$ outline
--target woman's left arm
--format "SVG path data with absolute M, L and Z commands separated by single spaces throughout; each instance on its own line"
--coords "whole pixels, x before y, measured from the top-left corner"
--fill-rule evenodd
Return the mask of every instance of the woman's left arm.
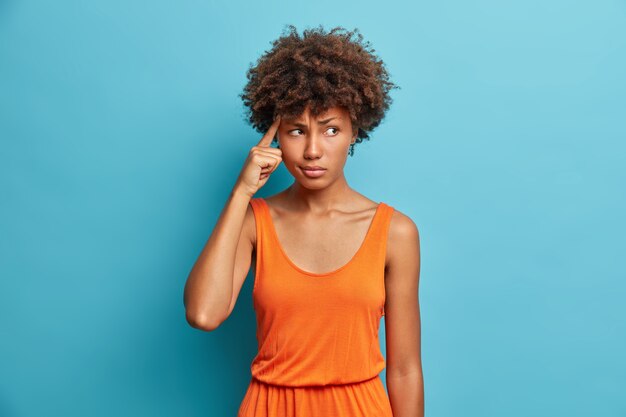
M 393 215 L 389 229 L 385 283 L 386 298 L 385 306 L 386 350 L 387 365 L 386 376 L 387 389 L 394 417 L 424 417 L 424 387 L 421 357 L 421 332 L 419 298 L 420 252 L 419 233 L 416 225 L 409 217 L 396 210 Z

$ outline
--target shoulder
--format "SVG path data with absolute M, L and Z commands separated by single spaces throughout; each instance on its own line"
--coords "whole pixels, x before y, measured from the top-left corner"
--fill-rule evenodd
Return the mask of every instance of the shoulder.
M 407 256 L 415 258 L 419 256 L 419 239 L 420 237 L 418 227 L 411 217 L 394 208 L 390 220 L 387 239 L 387 250 L 386 265 L 388 266 Z
M 271 212 L 280 211 L 281 207 L 282 197 L 285 191 L 266 197 L 252 197 L 249 202 L 245 216 L 242 234 L 256 249 L 257 231 L 260 226 L 259 222 L 261 221 L 260 215 L 261 205 L 265 204 L 267 208 Z
M 399 240 L 418 239 L 419 237 L 419 230 L 412 218 L 393 207 L 393 211 L 390 222 L 389 229 L 389 237 Z

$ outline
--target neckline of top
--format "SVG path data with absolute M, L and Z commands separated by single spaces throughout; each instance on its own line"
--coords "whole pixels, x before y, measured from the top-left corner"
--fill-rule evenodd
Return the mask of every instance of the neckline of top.
M 379 202 L 376 208 L 367 230 L 365 236 L 357 250 L 349 260 L 343 265 L 331 271 L 320 273 L 308 271 L 295 264 L 287 254 L 283 248 L 279 238 L 267 203 L 264 198 L 259 197 L 259 199 L 263 204 L 268 220 L 270 232 L 276 241 L 276 245 L 286 262 L 297 271 L 306 275 L 318 277 L 327 277 L 335 274 L 341 271 L 351 265 L 363 250 L 369 240 L 379 216 L 382 211 L 381 209 L 384 204 L 383 202 Z

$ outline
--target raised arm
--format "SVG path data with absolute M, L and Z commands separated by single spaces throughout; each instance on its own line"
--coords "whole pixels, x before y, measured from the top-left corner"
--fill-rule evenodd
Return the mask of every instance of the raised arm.
M 266 183 L 270 175 L 279 165 L 282 160 L 282 150 L 270 146 L 280 122 L 278 117 L 270 127 L 258 144 L 251 149 L 241 172 L 210 236 L 195 263 L 186 281 L 183 300 L 186 312 L 186 319 L 191 326 L 202 330 L 211 331 L 218 327 L 231 313 L 250 266 L 255 237 L 255 223 L 249 202 L 258 189 Z

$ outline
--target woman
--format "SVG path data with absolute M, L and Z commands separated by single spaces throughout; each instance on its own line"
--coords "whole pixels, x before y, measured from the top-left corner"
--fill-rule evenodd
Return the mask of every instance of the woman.
M 424 414 L 423 381 L 420 348 L 420 323 L 418 293 L 420 257 L 418 229 L 411 219 L 388 204 L 374 202 L 348 186 L 343 169 L 356 144 L 362 142 L 381 121 L 390 104 L 389 91 L 395 87 L 383 65 L 357 31 L 309 29 L 300 37 L 292 25 L 289 32 L 280 37 L 248 73 L 248 82 L 241 96 L 249 110 L 249 122 L 265 135 L 253 146 L 212 234 L 190 273 L 185 290 L 186 318 L 192 326 L 209 331 L 218 327 L 231 313 L 254 259 L 253 301 L 257 316 L 259 351 L 251 366 L 252 378 L 239 409 L 238 417 L 283 416 L 418 417 Z M 282 162 L 294 178 L 292 186 L 268 198 L 253 197 Z M 381 354 L 378 333 L 381 316 L 385 315 L 387 362 Z M 386 367 L 387 394 L 378 374 Z M 271 146 L 276 137 L 278 149 Z

